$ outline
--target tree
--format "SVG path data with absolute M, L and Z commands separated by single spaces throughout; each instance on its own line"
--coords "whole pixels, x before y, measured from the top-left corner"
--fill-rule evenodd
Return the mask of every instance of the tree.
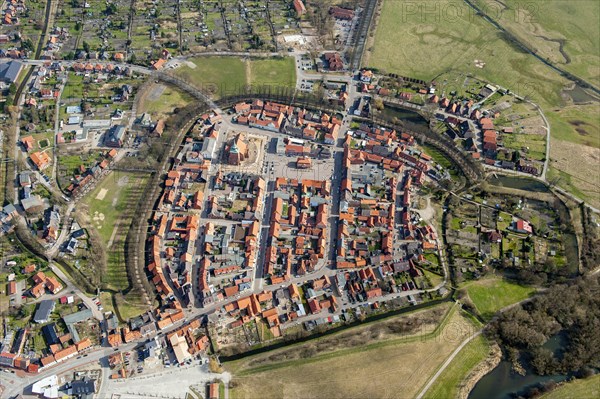
M 15 84 L 13 83 L 11 83 L 9 87 L 9 94 L 14 95 L 16 93 L 17 89 Z
M 117 13 L 117 8 L 116 4 L 112 3 L 108 4 L 105 10 L 105 14 L 108 15 L 112 15 Z
M 21 45 L 22 49 L 29 51 L 33 51 L 34 47 L 34 45 L 31 39 L 27 38 L 21 42 Z
M 89 53 L 90 49 L 90 46 L 88 42 L 87 41 L 83 41 L 83 42 L 82 46 L 84 51 L 87 53 Z

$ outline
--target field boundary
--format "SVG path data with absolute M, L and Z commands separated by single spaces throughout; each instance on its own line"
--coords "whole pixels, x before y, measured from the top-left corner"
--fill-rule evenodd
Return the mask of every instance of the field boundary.
M 421 335 L 413 335 L 406 337 L 393 338 L 388 340 L 372 343 L 364 346 L 341 349 L 328 353 L 304 359 L 297 359 L 288 361 L 278 362 L 263 366 L 259 366 L 237 373 L 238 376 L 244 376 L 272 370 L 273 369 L 293 366 L 299 364 L 304 364 L 317 362 L 351 354 L 377 349 L 400 344 L 409 343 L 422 340 L 429 340 L 438 336 L 447 324 L 449 320 L 457 311 L 457 305 L 453 304 L 443 317 L 441 322 L 435 328 L 432 332 Z M 315 339 L 325 338 L 323 336 L 315 337 Z M 297 343 L 299 345 L 304 343 Z

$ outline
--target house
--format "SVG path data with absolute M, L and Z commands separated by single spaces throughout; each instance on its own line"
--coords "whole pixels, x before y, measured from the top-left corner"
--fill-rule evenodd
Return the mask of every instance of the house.
M 63 288 L 61 283 L 57 281 L 57 279 L 53 277 L 48 277 L 46 281 L 46 287 L 52 294 L 56 294 L 57 293 Z
M 45 300 L 41 301 L 35 314 L 33 320 L 37 323 L 44 323 L 48 322 L 51 314 L 55 308 L 55 300 Z
M 32 162 L 36 167 L 40 172 L 50 165 L 50 158 L 47 153 L 43 152 L 35 152 L 30 155 L 30 158 Z
M 207 399 L 219 399 L 219 384 L 215 382 L 213 382 L 208 384 L 208 392 Z
M 163 119 L 159 119 L 154 127 L 154 128 L 151 133 L 152 134 L 156 136 L 161 137 L 164 131 L 165 125 L 165 120 Z
M 154 70 L 158 70 L 162 69 L 167 61 L 165 59 L 161 58 L 157 60 L 153 62 L 152 63 L 152 69 Z
M 17 291 L 17 286 L 15 281 L 10 281 L 8 284 L 8 295 L 14 295 Z
M 304 4 L 302 0 L 294 0 L 293 3 L 293 5 L 298 17 L 300 17 L 306 13 L 306 9 Z
M 373 77 L 373 72 L 369 70 L 361 70 L 360 73 L 360 78 L 361 82 L 368 83 L 369 83 L 372 81 Z
M 346 20 L 352 20 L 354 17 L 354 11 L 349 9 L 342 8 L 340 7 L 334 6 L 329 9 L 329 14 L 333 16 L 333 18 L 337 19 Z
M 28 152 L 34 148 L 34 144 L 35 142 L 33 137 L 32 136 L 29 136 L 21 138 L 21 143 L 27 152 Z
M 109 147 L 118 148 L 122 147 L 124 141 L 126 129 L 125 126 L 118 125 L 113 126 L 107 131 L 105 141 L 105 145 Z
M 497 231 L 492 231 L 488 233 L 488 238 L 489 242 L 496 243 L 500 243 L 502 240 L 502 234 Z
M 514 230 L 519 233 L 528 234 L 532 234 L 533 232 L 532 227 L 529 222 L 521 219 L 520 219 L 515 222 L 514 223 Z

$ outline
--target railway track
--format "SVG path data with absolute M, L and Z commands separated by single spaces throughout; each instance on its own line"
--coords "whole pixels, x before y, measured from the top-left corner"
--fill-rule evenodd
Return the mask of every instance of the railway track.
M 350 64 L 352 69 L 356 70 L 360 68 L 368 35 L 376 8 L 377 8 L 378 0 L 366 0 L 366 5 L 361 15 L 358 27 L 355 34 L 354 43 L 354 50 Z

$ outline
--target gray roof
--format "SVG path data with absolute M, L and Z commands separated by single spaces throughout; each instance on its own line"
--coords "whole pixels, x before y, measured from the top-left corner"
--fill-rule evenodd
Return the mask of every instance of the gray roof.
M 34 316 L 34 322 L 39 323 L 43 323 L 47 321 L 55 307 L 55 302 L 52 300 L 44 300 L 39 303 L 39 306 Z
M 14 60 L 6 63 L 0 63 L 0 80 L 9 83 L 15 83 L 22 68 L 22 63 Z
M 93 313 L 92 313 L 91 309 L 87 308 L 75 313 L 64 316 L 63 319 L 74 341 L 75 342 L 79 342 L 80 338 L 74 324 L 88 319 L 93 317 Z

